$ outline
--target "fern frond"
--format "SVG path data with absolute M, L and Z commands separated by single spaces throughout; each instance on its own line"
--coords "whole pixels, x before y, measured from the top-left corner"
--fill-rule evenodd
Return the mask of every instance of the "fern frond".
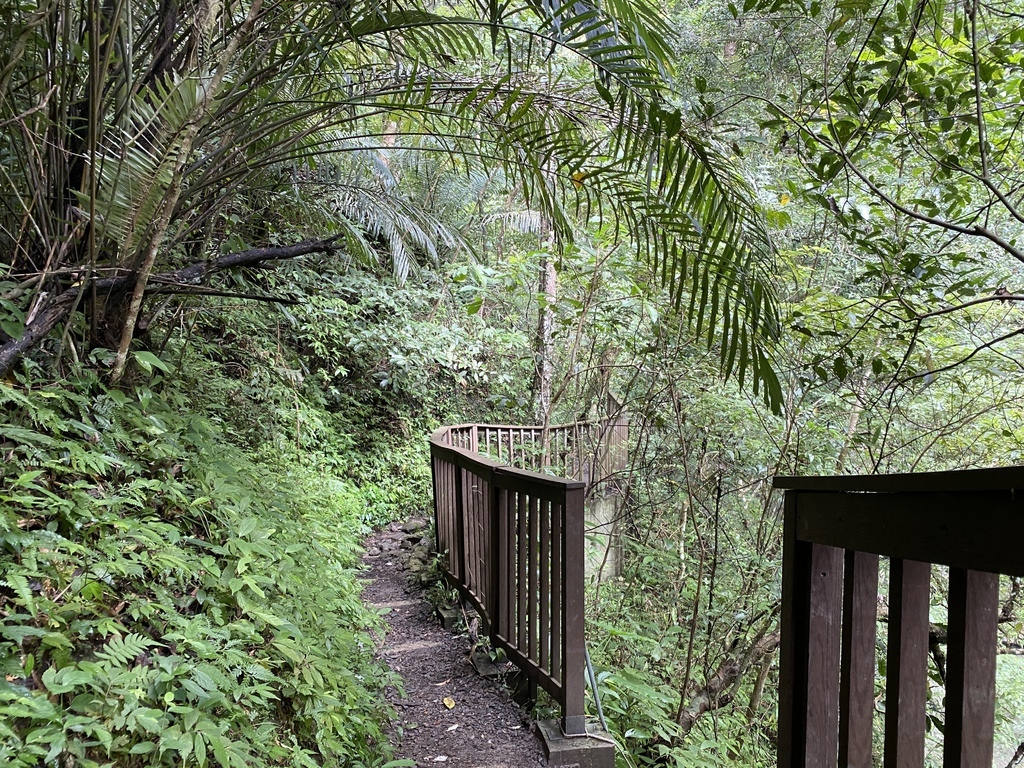
M 37 612 L 37 608 L 34 596 L 27 580 L 23 574 L 13 572 L 6 575 L 3 583 L 13 590 L 22 604 L 30 615 L 35 616 Z
M 146 653 L 148 649 L 158 644 L 154 641 L 137 633 L 131 633 L 124 636 L 112 636 L 102 648 L 95 653 L 96 657 L 115 664 L 126 665 Z

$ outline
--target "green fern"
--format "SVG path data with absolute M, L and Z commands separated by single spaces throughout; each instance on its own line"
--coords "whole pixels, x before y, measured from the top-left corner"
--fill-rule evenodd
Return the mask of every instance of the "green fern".
M 6 576 L 3 583 L 14 590 L 21 603 L 27 610 L 31 616 L 35 616 L 38 612 L 35 599 L 33 595 L 27 579 L 23 574 L 14 572 L 9 572 Z
M 122 637 L 116 636 L 107 641 L 102 650 L 96 652 L 96 657 L 114 664 L 126 665 L 133 662 L 138 658 L 146 654 L 148 649 L 158 644 L 148 638 L 136 633 L 130 633 Z

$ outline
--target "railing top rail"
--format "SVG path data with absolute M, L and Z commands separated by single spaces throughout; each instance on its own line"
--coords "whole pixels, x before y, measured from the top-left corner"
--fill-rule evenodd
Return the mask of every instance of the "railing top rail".
M 585 482 L 512 467 L 489 459 L 481 454 L 466 449 L 451 445 L 443 441 L 445 434 L 451 427 L 443 427 L 432 434 L 430 440 L 431 446 L 443 452 L 450 452 L 459 456 L 483 469 L 492 471 L 500 475 L 512 476 L 539 485 L 550 487 L 564 488 L 568 490 L 587 487 Z
M 1007 491 L 1024 488 L 1024 466 L 1005 467 L 917 473 L 881 475 L 819 476 L 777 476 L 773 478 L 773 487 L 784 490 L 843 492 L 904 493 L 947 493 L 954 492 Z
M 442 427 L 434 432 L 435 435 L 451 430 L 462 430 L 474 428 L 496 430 L 535 431 L 544 431 L 543 425 L 519 425 L 476 423 L 465 423 L 461 424 L 451 425 Z M 550 431 L 557 431 L 595 425 L 601 423 L 602 419 L 597 419 L 557 424 L 551 424 L 546 428 Z M 621 418 L 617 415 L 615 419 Z

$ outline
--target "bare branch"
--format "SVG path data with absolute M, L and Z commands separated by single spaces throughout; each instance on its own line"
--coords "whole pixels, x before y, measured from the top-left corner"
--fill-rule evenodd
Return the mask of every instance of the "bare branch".
M 992 295 L 976 299 L 957 305 L 936 310 L 926 313 L 918 315 L 915 319 L 920 320 L 952 313 L 980 304 L 994 301 L 1015 302 L 1024 302 L 1024 295 L 1005 293 L 996 293 Z
M 213 274 L 233 268 L 252 266 L 269 261 L 285 260 L 313 253 L 333 253 L 336 249 L 337 236 L 323 240 L 308 241 L 288 246 L 252 249 L 219 257 L 210 261 L 198 262 L 178 270 L 152 276 L 158 285 L 147 289 L 148 294 L 159 291 L 161 284 L 199 286 L 204 279 Z M 46 303 L 27 324 L 21 337 L 12 340 L 0 347 L 0 377 L 6 376 L 21 357 L 45 338 L 71 311 L 76 304 L 82 285 L 78 282 Z M 135 286 L 135 275 L 129 274 L 114 277 L 94 278 L 92 284 L 98 293 L 113 294 L 123 293 Z
M 912 375 L 900 381 L 901 385 L 926 376 L 932 376 L 950 370 L 959 366 L 971 359 L 983 350 L 991 348 L 1000 343 L 1016 336 L 1024 334 L 1024 328 L 1018 328 L 981 345 L 959 360 L 936 369 Z

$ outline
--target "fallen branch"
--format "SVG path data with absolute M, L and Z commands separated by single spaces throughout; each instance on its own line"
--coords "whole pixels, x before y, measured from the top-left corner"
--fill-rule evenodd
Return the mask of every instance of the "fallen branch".
M 264 262 L 285 260 L 315 253 L 334 253 L 337 236 L 327 239 L 310 241 L 284 246 L 252 249 L 193 264 L 175 271 L 153 275 L 146 294 L 157 293 L 168 284 L 183 286 L 199 286 L 207 278 L 215 273 L 234 268 L 254 266 Z M 6 343 L 0 349 L 0 377 L 6 376 L 21 357 L 44 339 L 75 307 L 81 294 L 81 283 L 77 283 L 48 301 L 27 324 L 21 336 Z M 113 295 L 130 291 L 135 284 L 135 275 L 131 273 L 114 277 L 93 277 L 91 282 L 97 294 Z

